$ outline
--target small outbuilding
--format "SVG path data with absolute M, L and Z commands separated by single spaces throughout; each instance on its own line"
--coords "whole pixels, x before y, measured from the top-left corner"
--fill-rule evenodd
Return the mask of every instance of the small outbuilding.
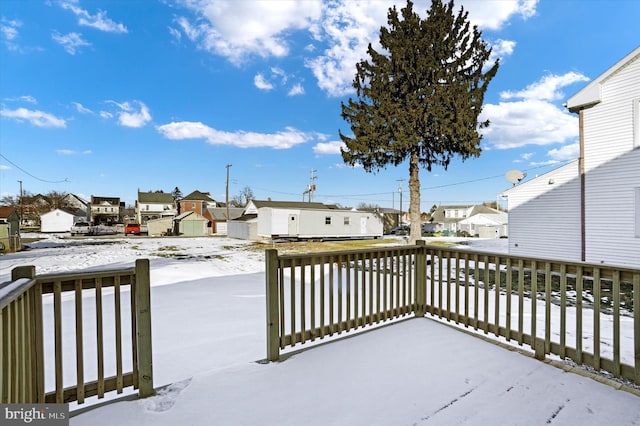
M 69 232 L 75 222 L 87 221 L 87 212 L 80 210 L 73 211 L 68 209 L 62 209 L 58 208 L 40 215 L 40 231 L 44 233 L 58 233 Z
M 19 225 L 20 221 L 20 217 L 16 208 L 14 207 L 0 207 L 0 252 L 15 252 L 22 249 Z
M 173 220 L 174 235 L 193 236 L 208 236 L 209 232 L 208 228 L 209 220 L 203 216 L 193 211 L 189 211 L 176 216 Z

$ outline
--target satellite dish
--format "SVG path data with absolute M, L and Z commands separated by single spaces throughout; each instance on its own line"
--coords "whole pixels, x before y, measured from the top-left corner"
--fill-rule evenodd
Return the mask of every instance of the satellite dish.
M 512 171 L 508 171 L 505 175 L 506 180 L 511 183 L 515 186 L 519 183 L 526 177 L 526 173 L 524 173 L 518 170 L 510 170 Z

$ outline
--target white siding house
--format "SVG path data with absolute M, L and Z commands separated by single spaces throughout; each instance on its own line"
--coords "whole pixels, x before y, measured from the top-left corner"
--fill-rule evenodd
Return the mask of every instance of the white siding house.
M 304 239 L 340 238 L 381 238 L 383 233 L 383 224 L 382 215 L 374 212 L 345 209 L 319 203 L 261 201 L 252 199 L 245 209 L 245 215 L 257 214 L 257 238 L 281 238 Z
M 80 221 L 87 221 L 86 212 L 80 211 L 74 212 L 64 209 L 56 209 L 40 215 L 40 231 L 44 233 L 55 232 L 69 232 L 74 223 Z
M 566 101 L 566 106 L 572 112 L 578 114 L 580 122 L 580 161 L 557 169 L 554 178 L 557 184 L 567 178 L 559 192 L 545 191 L 545 203 L 538 199 L 532 186 L 542 186 L 552 178 L 545 175 L 508 191 L 510 216 L 510 253 L 546 257 L 554 256 L 559 251 L 558 258 L 590 262 L 625 265 L 640 267 L 640 208 L 640 89 L 640 46 Z M 546 211 L 548 222 L 560 226 L 526 226 Z M 563 250 L 559 250 L 558 244 L 562 244 Z
M 577 160 L 511 188 L 502 194 L 508 198 L 509 234 L 509 254 L 517 256 L 555 258 L 573 261 L 580 261 L 580 191 L 578 161 Z

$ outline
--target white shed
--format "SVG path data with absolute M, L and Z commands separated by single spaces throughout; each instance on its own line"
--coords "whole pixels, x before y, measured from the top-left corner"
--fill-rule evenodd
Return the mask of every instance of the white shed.
M 327 205 L 320 203 L 263 201 L 251 200 L 245 210 L 245 214 L 257 214 L 257 236 L 261 238 L 312 239 L 350 239 L 381 238 L 383 233 L 383 219 L 381 214 L 373 212 L 339 208 L 333 205 Z
M 55 232 L 69 232 L 74 223 L 80 221 L 87 221 L 87 214 L 83 211 L 78 211 L 74 212 L 64 209 L 54 209 L 54 210 L 41 214 L 40 219 L 41 227 L 40 231 L 44 233 Z

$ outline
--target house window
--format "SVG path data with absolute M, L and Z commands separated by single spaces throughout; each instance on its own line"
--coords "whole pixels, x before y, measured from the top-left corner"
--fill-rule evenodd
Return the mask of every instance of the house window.
M 326 225 L 330 225 L 331 223 L 331 217 L 327 216 L 326 218 L 325 216 L 325 223 Z
M 350 225 L 350 217 L 344 217 L 344 225 Z

